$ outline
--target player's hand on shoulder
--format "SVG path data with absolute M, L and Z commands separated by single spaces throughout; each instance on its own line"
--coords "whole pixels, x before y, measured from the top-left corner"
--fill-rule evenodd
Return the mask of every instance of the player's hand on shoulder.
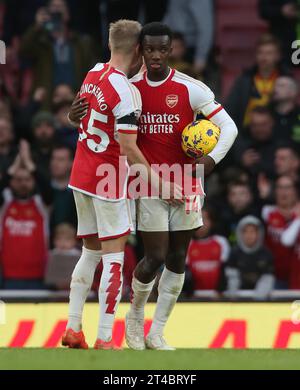
M 80 124 L 81 121 L 87 113 L 88 111 L 89 105 L 86 101 L 85 97 L 80 98 L 80 94 L 77 94 L 71 106 L 71 108 L 69 114 L 69 120 L 75 124 Z

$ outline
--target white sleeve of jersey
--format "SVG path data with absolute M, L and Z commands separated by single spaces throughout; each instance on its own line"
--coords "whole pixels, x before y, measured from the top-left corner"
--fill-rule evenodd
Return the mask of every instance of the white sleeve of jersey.
M 215 110 L 222 106 L 214 101 L 215 97 L 213 93 L 210 88 L 200 81 L 194 79 L 188 76 L 181 74 L 177 71 L 175 79 L 179 82 L 185 84 L 188 90 L 189 94 L 190 105 L 195 113 L 201 113 L 207 117 L 214 109 Z M 211 111 L 211 104 L 214 108 Z
M 118 104 L 112 110 L 114 115 L 117 120 L 133 114 L 137 117 L 137 120 L 141 114 L 142 108 L 142 102 L 140 93 L 138 89 L 127 80 L 124 76 L 114 73 L 109 76 L 109 80 L 111 84 L 119 96 L 120 100 Z M 117 130 L 136 131 L 138 126 L 133 126 L 130 122 L 129 124 L 124 123 L 117 126 Z
M 276 208 L 275 206 L 269 205 L 265 205 L 262 209 L 262 220 L 263 218 L 264 222 L 268 222 L 267 221 L 271 212 L 273 212 Z
M 225 237 L 217 235 L 215 237 L 216 241 L 217 240 L 221 247 L 221 260 L 222 262 L 226 262 L 228 260 L 230 253 L 230 246 L 228 241 Z
M 216 102 L 214 94 L 208 86 L 201 82 L 196 80 L 194 80 L 189 83 L 188 87 L 191 106 L 195 113 L 202 113 L 206 118 L 219 127 L 221 131 L 219 140 L 215 148 L 209 155 L 215 162 L 217 164 L 224 158 L 232 146 L 237 136 L 238 132 L 237 128 L 234 122 L 228 114 L 220 104 Z
M 296 242 L 300 231 L 300 218 L 296 218 L 283 233 L 281 237 L 281 242 L 284 246 L 291 247 L 291 246 L 295 245 Z
M 209 155 L 215 162 L 217 164 L 224 158 L 232 146 L 238 134 L 238 130 L 234 122 L 225 110 L 226 109 L 222 109 L 222 110 L 216 113 L 208 119 L 212 120 L 210 121 L 220 128 L 220 136 L 217 144 L 213 150 Z

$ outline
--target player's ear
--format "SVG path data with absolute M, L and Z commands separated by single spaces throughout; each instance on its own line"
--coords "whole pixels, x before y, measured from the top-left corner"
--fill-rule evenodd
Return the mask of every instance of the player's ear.
M 136 47 L 135 52 L 136 55 L 140 55 L 142 50 L 141 45 L 142 44 L 138 44 Z

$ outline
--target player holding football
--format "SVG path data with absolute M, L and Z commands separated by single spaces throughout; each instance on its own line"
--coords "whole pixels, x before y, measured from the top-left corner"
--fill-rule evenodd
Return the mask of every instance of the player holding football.
M 100 318 L 98 332 L 98 338 L 95 344 L 95 349 L 112 349 L 112 328 L 117 307 L 121 298 L 122 284 L 122 270 L 124 259 L 124 247 L 132 227 L 130 208 L 126 199 L 127 183 L 126 179 L 118 185 L 121 174 L 119 167 L 119 159 L 121 155 L 126 155 L 129 163 L 139 163 L 146 167 L 148 173 L 152 172 L 148 163 L 136 144 L 137 132 L 137 124 L 142 105 L 139 91 L 128 81 L 127 76 L 137 64 L 141 67 L 141 57 L 139 47 L 139 39 L 141 26 L 138 22 L 122 20 L 110 25 L 109 42 L 111 53 L 111 60 L 106 64 L 97 64 L 87 75 L 80 90 L 80 102 L 86 101 L 81 107 L 80 133 L 69 186 L 74 192 L 78 218 L 78 236 L 83 238 L 82 255 L 72 275 L 68 325 L 62 340 L 62 344 L 71 348 L 88 348 L 81 328 L 83 307 L 92 283 L 96 268 L 102 257 L 103 269 L 99 291 Z M 99 181 L 102 174 L 98 172 L 104 164 L 109 164 L 117 174 L 113 189 L 108 195 L 99 188 Z M 126 161 L 123 168 L 128 171 Z
M 172 34 L 167 25 L 156 22 L 144 26 L 141 33 L 142 52 L 147 70 L 135 76 L 131 81 L 137 87 L 141 94 L 143 106 L 139 124 L 138 145 L 150 164 L 190 164 L 195 162 L 185 156 L 181 149 L 181 134 L 186 125 L 192 122 L 198 113 L 203 114 L 221 129 L 221 134 L 217 145 L 209 155 L 201 158 L 198 163 L 204 164 L 206 174 L 210 173 L 216 164 L 222 160 L 231 147 L 237 135 L 237 127 L 222 106 L 214 101 L 214 94 L 206 85 L 169 67 L 168 63 L 172 48 Z M 194 231 L 202 225 L 201 212 L 186 213 L 185 204 L 174 206 L 162 199 L 143 198 L 138 200 L 138 228 L 141 232 L 144 244 L 145 256 L 136 267 L 133 278 L 132 287 L 133 294 L 130 310 L 126 317 L 126 340 L 129 347 L 139 351 L 144 349 L 173 350 L 165 341 L 163 335 L 164 328 L 183 286 L 186 252 Z M 144 308 L 153 287 L 158 270 L 162 264 L 166 264 L 158 286 L 159 295 L 152 325 L 146 340 L 144 338 Z
M 210 173 L 216 164 L 222 160 L 231 147 L 237 135 L 237 127 L 222 106 L 214 101 L 214 94 L 206 85 L 169 67 L 168 63 L 172 48 L 172 34 L 167 25 L 155 22 L 144 26 L 141 33 L 142 53 L 147 70 L 130 80 L 140 90 L 143 106 L 139 123 L 138 144 L 150 165 L 167 163 L 170 167 L 173 163 L 191 164 L 192 160 L 185 156 L 180 147 L 182 130 L 195 119 L 197 114 L 201 113 L 221 129 L 221 133 L 218 143 L 212 152 L 197 162 L 204 164 L 205 174 Z M 183 287 L 186 253 L 194 231 L 202 225 L 201 212 L 186 213 L 185 205 L 173 206 L 161 199 L 148 199 L 138 199 L 138 228 L 141 232 L 145 250 L 145 257 L 138 264 L 135 270 L 132 284 L 133 296 L 130 310 L 126 317 L 126 342 L 131 348 L 140 350 L 146 347 L 151 349 L 166 350 L 174 349 L 168 346 L 163 336 L 164 327 Z M 144 320 L 144 308 L 154 284 L 156 275 L 162 264 L 166 264 L 159 282 L 158 290 L 159 294 L 152 325 L 146 340 L 144 340 L 143 324 Z M 167 118 L 162 125 L 161 118 Z

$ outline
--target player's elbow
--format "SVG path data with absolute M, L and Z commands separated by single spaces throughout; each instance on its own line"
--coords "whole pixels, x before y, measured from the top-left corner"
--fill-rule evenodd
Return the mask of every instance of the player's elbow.
M 234 134 L 235 140 L 237 138 L 238 134 L 238 129 L 235 123 L 233 121 L 234 129 Z
M 234 121 L 230 118 L 227 122 L 225 126 L 223 127 L 224 133 L 225 134 L 228 141 L 228 145 L 232 146 L 236 139 L 238 135 L 238 129 Z M 222 127 L 221 130 L 222 132 Z M 225 127 L 226 125 L 226 129 Z
M 234 121 L 231 118 L 230 125 L 230 130 L 232 134 L 232 138 L 235 140 L 237 138 L 238 134 L 238 129 Z

